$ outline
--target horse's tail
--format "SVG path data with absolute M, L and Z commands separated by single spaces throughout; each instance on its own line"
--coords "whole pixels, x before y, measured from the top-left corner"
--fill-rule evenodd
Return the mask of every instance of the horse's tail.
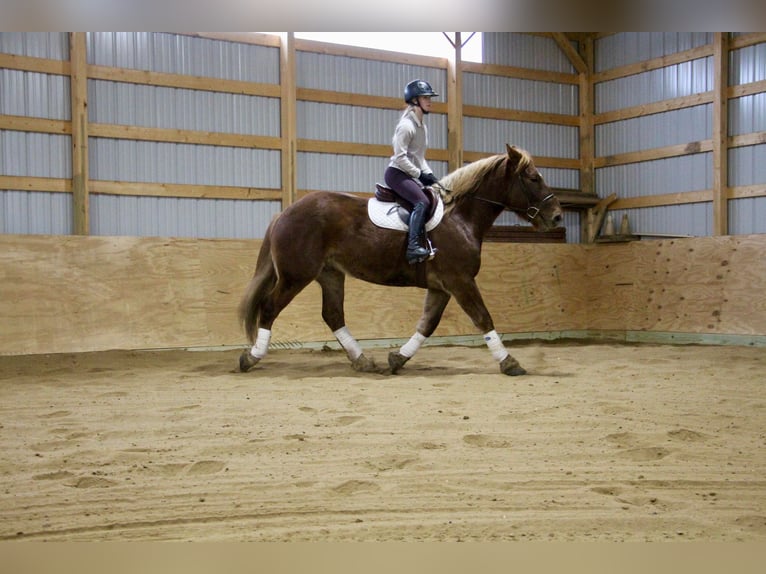
M 276 216 L 267 229 L 258 257 L 254 274 L 239 305 L 239 315 L 240 321 L 251 344 L 254 343 L 260 308 L 262 301 L 274 288 L 277 278 L 277 273 L 271 253 L 271 242 L 270 237 L 272 228 L 276 220 Z

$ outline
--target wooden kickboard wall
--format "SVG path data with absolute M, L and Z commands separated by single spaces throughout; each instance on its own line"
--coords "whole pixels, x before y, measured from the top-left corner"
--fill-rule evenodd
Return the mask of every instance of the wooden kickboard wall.
M 236 314 L 238 302 L 253 271 L 260 241 L 121 237 L 0 235 L 0 354 L 30 354 L 103 350 L 246 345 Z M 766 282 L 766 235 L 754 235 L 648 241 L 609 245 L 486 243 L 478 282 L 499 334 L 581 331 L 651 331 L 766 336 L 766 298 L 762 296 Z M 426 292 L 416 288 L 385 288 L 347 279 L 346 324 L 358 339 L 401 339 L 413 334 Z M 320 289 L 313 283 L 292 302 L 275 323 L 272 342 L 285 344 L 334 340 L 322 319 Z M 480 336 L 454 300 L 449 305 L 435 336 Z

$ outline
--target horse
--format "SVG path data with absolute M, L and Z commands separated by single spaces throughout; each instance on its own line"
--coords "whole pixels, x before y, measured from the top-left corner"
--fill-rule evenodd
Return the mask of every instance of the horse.
M 272 326 L 282 310 L 313 280 L 320 284 L 322 297 L 322 318 L 346 353 L 354 369 L 360 372 L 383 372 L 367 357 L 346 326 L 344 314 L 344 285 L 346 274 L 370 283 L 388 286 L 416 286 L 426 289 L 423 311 L 413 336 L 398 350 L 389 352 L 388 363 L 391 375 L 397 373 L 435 330 L 449 301 L 454 298 L 483 337 L 502 373 L 513 377 L 527 372 L 507 351 L 496 331 L 475 280 L 480 268 L 482 240 L 498 216 L 505 210 L 513 211 L 537 230 L 548 230 L 560 225 L 563 219 L 561 205 L 536 168 L 530 154 L 525 150 L 506 144 L 506 153 L 486 157 L 455 170 L 435 184 L 444 204 L 442 221 L 429 234 L 439 253 L 431 260 L 413 265 L 406 261 L 406 232 L 384 229 L 373 224 L 367 214 L 367 198 L 339 192 L 319 191 L 308 194 L 276 215 L 269 224 L 258 255 L 255 270 L 239 306 L 239 317 L 252 348 L 244 350 L 239 359 L 239 370 L 246 373 L 262 360 L 268 352 Z

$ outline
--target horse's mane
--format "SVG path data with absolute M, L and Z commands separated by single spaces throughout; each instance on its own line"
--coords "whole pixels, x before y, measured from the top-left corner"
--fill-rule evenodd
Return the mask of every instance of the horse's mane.
M 444 177 L 439 181 L 443 201 L 447 209 L 451 208 L 456 200 L 464 196 L 475 192 L 488 175 L 498 169 L 509 158 L 509 154 L 498 154 L 481 159 L 457 169 Z M 532 159 L 527 151 L 516 148 L 521 155 L 513 173 L 519 173 L 531 163 Z

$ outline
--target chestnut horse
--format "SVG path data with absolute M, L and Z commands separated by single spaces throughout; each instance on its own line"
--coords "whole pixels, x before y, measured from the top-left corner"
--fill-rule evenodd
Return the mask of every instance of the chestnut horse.
M 347 274 L 367 282 L 390 286 L 416 286 L 427 288 L 423 312 L 414 334 L 404 346 L 388 355 L 390 373 L 396 373 L 415 353 L 436 328 L 449 301 L 453 296 L 482 335 L 503 374 L 520 375 L 527 373 L 507 351 L 498 334 L 475 281 L 480 265 L 482 240 L 504 209 L 514 211 L 537 229 L 548 230 L 562 223 L 561 205 L 543 180 L 527 151 L 506 145 L 507 153 L 485 158 L 449 173 L 437 184 L 445 206 L 443 221 L 428 234 L 439 253 L 432 260 L 413 266 L 405 260 L 406 232 L 379 228 L 370 221 L 367 212 L 367 199 L 338 192 L 314 192 L 291 205 L 273 219 L 268 228 L 259 253 L 255 270 L 239 308 L 240 318 L 252 347 L 241 354 L 238 368 L 245 373 L 267 354 L 273 322 L 295 296 L 314 279 L 320 284 L 322 295 L 322 317 L 358 371 L 377 371 L 374 362 L 366 357 L 344 323 L 344 281 Z

